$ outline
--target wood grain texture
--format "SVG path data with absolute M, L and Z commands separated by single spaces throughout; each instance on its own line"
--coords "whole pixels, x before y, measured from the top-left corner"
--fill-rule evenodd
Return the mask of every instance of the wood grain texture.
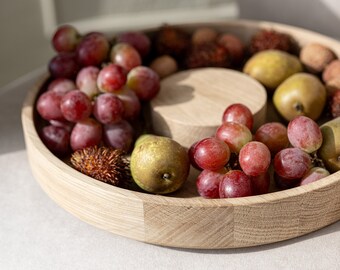
M 35 101 L 41 87 L 41 82 L 29 92 L 22 109 L 22 121 L 28 157 L 33 174 L 45 192 L 59 205 L 82 220 L 99 228 L 140 241 L 160 245 L 185 248 L 218 249 L 241 247 L 260 245 L 297 237 L 316 230 L 340 220 L 340 172 L 335 173 L 323 179 L 308 185 L 258 196 L 230 199 L 216 199 L 210 200 L 199 197 L 196 192 L 194 184 L 197 172 L 192 170 L 191 175 L 181 190 L 168 196 L 152 195 L 118 188 L 95 180 L 78 172 L 50 153 L 40 140 L 35 125 L 35 114 L 34 107 Z M 230 21 L 230 22 L 211 24 L 218 29 L 239 34 L 245 39 L 262 27 L 276 29 L 293 35 L 301 44 L 313 41 L 318 41 L 332 47 L 335 52 L 340 56 L 340 44 L 334 40 L 311 32 L 293 27 L 269 23 L 242 21 Z M 198 25 L 185 25 L 189 29 Z M 271 119 L 272 115 L 267 115 L 267 120 Z
M 243 103 L 253 112 L 255 125 L 254 130 L 266 121 L 266 106 L 267 96 L 265 88 L 255 80 L 241 72 L 220 68 L 202 68 L 179 72 L 162 80 L 160 93 L 151 101 L 151 116 L 155 134 L 171 137 L 184 146 L 189 148 L 192 143 L 206 137 L 210 137 L 214 135 L 216 130 L 221 123 L 222 116 L 226 107 L 234 103 Z

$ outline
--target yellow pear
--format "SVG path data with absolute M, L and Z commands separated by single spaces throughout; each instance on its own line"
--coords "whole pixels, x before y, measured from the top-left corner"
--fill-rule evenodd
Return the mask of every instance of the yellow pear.
M 178 143 L 170 138 L 161 136 L 149 135 L 144 135 L 135 145 L 131 155 L 130 163 L 131 173 L 134 180 L 139 187 L 148 192 L 158 194 L 164 194 L 173 192 L 179 189 L 187 179 L 189 173 L 190 165 L 188 154 L 186 149 Z
M 247 74 L 257 80 L 261 83 L 269 90 L 273 90 L 282 82 L 287 78 L 292 75 L 303 70 L 302 64 L 297 57 L 288 53 L 278 50 L 266 50 L 257 53 L 250 58 L 246 63 L 244 67 L 243 72 Z
M 338 171 L 340 168 L 340 117 L 339 117 L 325 123 L 320 127 L 323 137 L 323 142 L 321 146 L 318 151 L 318 155 L 323 161 L 327 169 L 332 173 Z

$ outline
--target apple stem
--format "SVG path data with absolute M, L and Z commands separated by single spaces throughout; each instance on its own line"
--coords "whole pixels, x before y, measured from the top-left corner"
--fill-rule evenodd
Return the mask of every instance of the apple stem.
M 164 173 L 162 177 L 164 180 L 170 180 L 171 176 L 169 173 Z

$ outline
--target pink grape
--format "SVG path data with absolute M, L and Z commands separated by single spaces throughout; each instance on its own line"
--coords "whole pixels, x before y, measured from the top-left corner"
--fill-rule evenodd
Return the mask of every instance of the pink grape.
M 329 171 L 324 168 L 320 167 L 314 167 L 312 168 L 306 172 L 306 173 L 302 178 L 300 184 L 301 185 L 305 185 L 319 180 L 330 175 Z
M 70 52 L 75 51 L 76 48 L 80 40 L 80 36 L 76 28 L 70 25 L 63 25 L 59 27 L 58 27 L 54 34 L 52 38 L 52 44 L 54 48 L 57 52 Z
M 117 42 L 122 42 L 127 43 L 133 46 L 139 53 L 142 58 L 145 58 L 149 53 L 151 45 L 151 42 L 148 36 L 142 32 L 128 31 L 130 32 L 125 32 L 118 34 L 117 38 Z
M 37 101 L 37 105 L 36 106 L 38 112 L 41 117 L 46 120 L 64 120 L 64 117 L 60 108 L 61 101 L 64 95 L 63 93 L 54 91 L 47 91 L 40 95 Z
M 117 43 L 117 44 L 113 46 L 111 50 L 110 57 L 111 61 L 116 64 L 121 66 L 128 72 L 135 67 L 139 66 L 143 63 L 142 62 L 140 55 L 136 49 L 132 46 L 126 43 Z
M 198 142 L 194 150 L 194 159 L 196 163 L 200 168 L 215 171 L 220 169 L 224 167 L 228 163 L 230 156 L 230 151 L 228 145 L 222 141 L 216 138 L 212 137 L 210 138 L 206 138 Z
M 77 48 L 77 58 L 79 63 L 83 66 L 98 66 L 107 60 L 110 48 L 109 42 L 103 33 L 93 32 L 88 34 L 82 39 Z
M 54 154 L 59 157 L 62 157 L 66 155 L 70 152 L 70 135 L 69 131 L 61 127 L 53 126 L 54 125 L 50 125 L 42 128 L 40 135 L 41 139 L 48 149 Z
M 123 120 L 119 122 L 114 124 L 112 124 L 104 125 L 103 135 L 103 139 L 106 145 L 110 146 L 116 149 L 120 149 L 126 152 L 127 154 L 130 150 L 133 142 L 134 135 L 134 131 L 131 125 L 127 121 Z
M 222 119 L 222 123 L 227 122 L 236 122 L 244 125 L 247 126 L 249 130 L 252 130 L 254 121 L 252 113 L 248 107 L 244 105 L 239 103 L 235 103 L 227 107 L 223 113 Z
M 263 174 L 256 176 L 250 176 L 252 191 L 253 195 L 258 195 L 265 194 L 269 192 L 270 184 L 270 175 L 268 171 Z
M 80 68 L 76 58 L 76 55 L 73 53 L 59 53 L 59 54 L 52 58 L 48 64 L 48 68 L 50 73 L 53 78 L 61 78 L 74 79 L 76 76 Z
M 319 149 L 322 143 L 323 139 L 322 134 L 320 128 L 316 122 L 310 118 L 305 116 L 298 116 L 289 122 L 287 129 L 288 138 L 291 144 L 295 147 L 299 148 L 308 153 L 312 153 Z
M 220 182 L 219 189 L 219 194 L 220 198 L 232 198 L 250 196 L 252 195 L 251 182 L 250 177 L 248 176 L 243 172 L 239 170 L 231 170 L 224 175 L 222 181 Z
M 92 112 L 92 104 L 90 100 L 87 95 L 79 90 L 72 90 L 65 94 L 62 99 L 60 105 L 61 111 L 65 119 L 72 122 L 77 122 L 85 119 L 89 117 Z
M 127 80 L 127 86 L 135 92 L 140 100 L 148 101 L 155 97 L 158 93 L 160 89 L 160 80 L 158 74 L 150 68 L 143 66 L 139 66 L 134 68 L 128 73 Z
M 120 66 L 116 64 L 109 64 L 100 70 L 97 80 L 97 85 L 100 91 L 105 92 L 117 92 L 117 90 L 119 90 L 125 85 L 127 78 L 125 70 Z
M 93 113 L 96 119 L 103 124 L 111 124 L 116 123 L 122 120 L 124 115 L 124 105 L 122 101 L 115 95 L 111 93 L 106 93 L 99 95 L 96 99 L 93 108 Z
M 73 81 L 69 79 L 63 78 L 59 78 L 54 80 L 48 85 L 47 91 L 53 91 L 60 92 L 64 94 L 69 91 L 72 90 L 76 89 L 76 87 Z
M 271 162 L 271 155 L 269 150 L 267 146 L 260 142 L 255 141 L 251 141 L 242 147 L 239 153 L 239 163 L 244 173 L 250 176 L 258 176 L 267 172 Z
M 78 89 L 83 92 L 91 99 L 100 92 L 97 86 L 97 79 L 99 72 L 100 71 L 98 67 L 92 66 L 88 66 L 83 68 L 82 68 L 77 75 L 76 80 L 76 84 Z
M 287 134 L 287 128 L 282 124 L 278 122 L 270 122 L 264 124 L 259 127 L 255 133 L 254 138 L 254 140 L 259 141 L 265 144 L 269 149 L 270 150 L 272 155 L 274 155 L 281 150 L 288 147 L 289 146 L 289 142 Z
M 244 125 L 236 122 L 224 122 L 217 130 L 215 136 L 219 139 L 225 142 L 229 147 L 231 151 L 231 152 L 236 153 L 238 154 L 241 149 L 244 145 L 252 140 L 252 134 L 250 130 Z
M 196 184 L 197 190 L 200 196 L 206 198 L 219 198 L 219 187 L 220 183 L 222 180 L 225 172 L 205 170 L 203 170 L 198 176 L 196 180 Z
M 101 141 L 102 137 L 102 125 L 98 122 L 95 120 L 91 118 L 87 118 L 87 119 L 77 122 L 74 127 L 71 133 L 70 140 L 70 144 L 73 151 L 75 151 L 83 149 L 87 147 L 98 145 Z
M 123 103 L 124 107 L 124 119 L 131 121 L 136 120 L 138 117 L 141 111 L 141 104 L 139 99 L 135 93 L 135 92 L 130 89 L 126 88 L 123 88 L 121 92 L 120 90 L 117 94 L 117 95 Z
M 277 174 L 282 177 L 288 179 L 297 179 L 302 178 L 305 173 L 310 169 L 311 165 L 311 157 L 305 152 L 298 148 L 285 148 L 276 154 L 274 158 L 274 169 Z

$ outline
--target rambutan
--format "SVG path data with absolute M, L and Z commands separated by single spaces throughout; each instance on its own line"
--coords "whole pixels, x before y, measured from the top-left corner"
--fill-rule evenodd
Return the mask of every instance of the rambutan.
M 193 46 L 191 50 L 187 55 L 185 59 L 185 66 L 190 69 L 194 68 L 207 67 L 230 67 L 230 56 L 228 50 L 222 46 L 216 43 L 206 43 Z
M 179 28 L 167 25 L 162 26 L 156 34 L 154 43 L 157 55 L 168 55 L 172 56 L 177 59 L 183 56 L 186 52 L 189 47 L 191 42 L 191 38 L 189 34 L 183 30 Z
M 108 183 L 115 186 L 125 186 L 127 182 L 131 181 L 131 177 L 129 165 L 129 162 L 122 150 L 116 149 L 111 148 L 103 146 L 102 147 L 92 146 L 77 151 L 72 154 L 70 161 L 74 168 L 83 173 L 91 177 L 103 182 Z
M 278 32 L 273 30 L 269 30 L 263 29 L 255 34 L 251 39 L 249 47 L 249 52 L 251 55 L 256 53 L 260 51 L 271 49 L 281 50 L 286 52 L 293 53 L 295 52 L 296 48 L 295 42 L 293 41 L 292 37 L 287 34 Z

